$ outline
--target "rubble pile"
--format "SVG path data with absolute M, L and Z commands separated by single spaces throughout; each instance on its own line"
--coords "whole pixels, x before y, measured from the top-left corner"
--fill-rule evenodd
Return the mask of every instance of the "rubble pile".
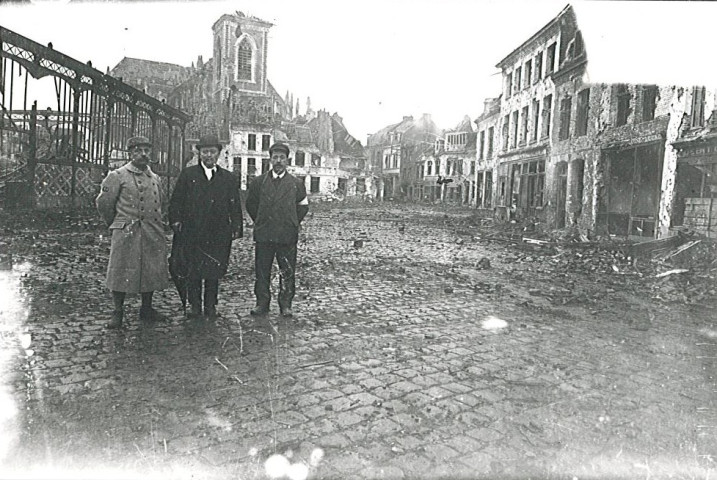
M 669 302 L 682 302 L 690 304 L 717 304 L 717 242 L 706 239 L 693 239 L 693 240 L 664 254 L 652 259 L 651 263 L 655 273 L 651 278 L 650 292 L 654 299 Z
M 626 289 L 633 290 L 647 288 L 652 299 L 668 302 L 681 302 L 689 304 L 717 302 L 717 243 L 708 239 L 693 237 L 689 239 L 684 239 L 671 248 L 654 251 L 644 254 L 632 251 L 629 245 L 612 242 L 557 243 L 524 238 L 525 243 L 519 246 L 520 253 L 512 257 L 510 261 L 518 263 L 535 263 L 540 266 L 533 270 L 556 275 L 577 273 L 607 275 L 620 282 Z

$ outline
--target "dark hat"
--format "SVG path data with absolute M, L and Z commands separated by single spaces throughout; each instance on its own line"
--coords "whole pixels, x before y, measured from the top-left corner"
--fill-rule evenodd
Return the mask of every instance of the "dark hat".
M 211 135 L 205 135 L 201 137 L 199 141 L 196 145 L 197 151 L 203 147 L 210 147 L 214 146 L 221 150 L 223 146 L 216 135 L 209 134 Z
M 290 153 L 290 151 L 288 145 L 278 142 L 271 145 L 271 146 L 269 150 L 269 154 L 272 155 L 274 151 L 283 151 L 288 157 Z
M 128 139 L 127 142 L 127 150 L 130 150 L 135 147 L 140 146 L 147 146 L 151 147 L 153 145 L 148 138 L 143 136 L 136 136 Z

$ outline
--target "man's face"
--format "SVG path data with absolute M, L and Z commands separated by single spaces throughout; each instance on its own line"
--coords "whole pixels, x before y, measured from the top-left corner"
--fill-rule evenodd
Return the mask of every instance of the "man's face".
M 206 168 L 213 168 L 216 164 L 219 157 L 220 151 L 217 147 L 213 146 L 209 147 L 201 147 L 199 151 L 201 161 Z
M 273 170 L 277 175 L 281 175 L 286 169 L 287 162 L 288 158 L 286 154 L 282 151 L 274 151 L 271 156 L 271 161 Z
M 132 163 L 139 168 L 143 169 L 147 167 L 150 161 L 152 148 L 146 145 L 142 145 L 133 147 L 130 151 L 130 155 Z

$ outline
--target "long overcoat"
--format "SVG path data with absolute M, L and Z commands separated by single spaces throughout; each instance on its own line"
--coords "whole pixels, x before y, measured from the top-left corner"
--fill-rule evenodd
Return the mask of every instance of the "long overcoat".
M 240 238 L 243 234 L 243 219 L 240 195 L 240 186 L 234 174 L 218 166 L 210 181 L 207 177 L 201 164 L 184 168 L 179 177 L 169 203 L 169 220 L 171 225 L 181 221 L 185 245 L 189 248 L 188 256 L 190 260 L 190 275 L 206 279 L 217 279 L 225 275 L 229 262 L 233 231 Z
M 255 222 L 253 234 L 255 242 L 271 242 L 285 244 L 296 244 L 298 240 L 299 225 L 302 218 L 299 209 L 302 202 L 306 202 L 306 190 L 303 182 L 287 172 L 281 180 L 274 181 L 271 170 L 252 181 L 247 190 L 246 210 Z
M 97 209 L 109 227 L 111 234 L 111 248 L 106 280 L 106 284 L 109 290 L 130 293 L 148 292 L 167 288 L 168 282 L 167 246 L 162 217 L 162 196 L 159 177 L 148 168 L 143 171 L 130 162 L 122 167 L 110 172 L 102 182 L 101 191 L 96 200 Z

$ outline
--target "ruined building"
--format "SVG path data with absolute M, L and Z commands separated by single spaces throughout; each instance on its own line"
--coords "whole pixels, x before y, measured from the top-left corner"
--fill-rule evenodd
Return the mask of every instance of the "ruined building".
M 474 198 L 472 204 L 486 215 L 490 216 L 493 209 L 494 198 L 493 193 L 493 173 L 497 167 L 497 159 L 496 150 L 498 130 L 501 108 L 501 97 L 485 99 L 483 112 L 475 121 L 477 130 L 475 187 Z M 505 191 L 500 191 L 501 196 L 505 196 Z
M 584 40 L 573 7 L 567 6 L 559 15 L 498 63 L 503 75 L 503 91 L 501 95 L 497 161 L 492 166 L 484 162 L 487 156 L 484 149 L 478 148 L 479 169 L 485 179 L 489 171 L 493 184 L 492 201 L 496 216 L 503 218 L 536 218 L 550 228 L 575 227 L 588 236 L 613 235 L 634 238 L 651 238 L 667 236 L 675 225 L 703 223 L 711 204 L 710 181 L 715 162 L 707 147 L 713 123 L 706 118 L 713 107 L 713 95 L 698 87 L 590 83 L 588 73 L 589 42 Z M 483 118 L 478 121 L 480 132 L 489 122 Z
M 477 134 L 473 129 L 470 118 L 466 116 L 455 128 L 445 131 L 432 142 L 432 147 L 423 151 L 418 163 L 419 173 L 416 177 L 417 184 L 413 191 L 413 199 L 434 202 L 438 201 L 443 202 L 474 205 L 476 192 L 475 172 L 476 160 L 476 142 Z
M 270 170 L 269 146 L 276 141 L 286 142 L 291 147 L 289 172 L 304 179 L 307 191 L 315 195 L 354 195 L 372 191 L 372 182 L 366 168 L 366 159 L 362 144 L 349 134 L 338 115 L 313 111 L 307 98 L 305 114 L 299 112 L 300 102 L 287 93 L 283 98 L 267 79 L 267 68 L 269 31 L 273 25 L 261 19 L 238 12 L 223 15 L 213 24 L 213 57 L 205 62 L 200 56 L 195 65 L 186 69 L 178 66 L 173 70 L 160 63 L 125 59 L 112 71 L 124 74 L 125 81 L 142 83 L 141 79 L 134 79 L 133 72 L 142 71 L 146 78 L 170 77 L 173 82 L 167 96 L 167 103 L 192 115 L 192 122 L 186 126 L 187 148 L 186 165 L 197 161 L 192 148 L 202 134 L 217 134 L 226 145 L 218 164 L 238 174 L 244 189 L 252 178 Z M 145 73 L 158 65 L 163 68 L 149 76 Z M 183 72 L 183 76 L 166 73 L 174 71 Z M 158 88 L 148 84 L 150 94 Z M 136 67 L 137 62 L 144 62 L 142 70 Z
M 440 135 L 440 131 L 429 114 L 424 114 L 418 120 L 414 120 L 413 116 L 404 116 L 401 122 L 389 125 L 375 133 L 368 136 L 367 144 L 368 158 L 376 180 L 376 196 L 381 199 L 416 198 L 423 198 L 423 159 L 426 151 L 432 149 L 436 140 Z
M 126 83 L 159 100 L 166 101 L 170 92 L 179 85 L 188 79 L 193 73 L 193 67 L 185 67 L 170 63 L 124 57 L 108 74 L 116 78 L 120 78 Z

